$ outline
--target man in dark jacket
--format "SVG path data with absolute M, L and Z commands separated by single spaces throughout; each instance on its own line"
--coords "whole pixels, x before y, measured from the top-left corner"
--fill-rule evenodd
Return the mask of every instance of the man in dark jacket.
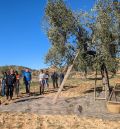
M 15 74 L 14 73 L 12 69 L 9 71 L 8 72 L 6 78 L 6 96 L 8 100 L 10 95 L 10 100 L 12 100 L 13 94 L 14 85 L 16 80 Z
M 64 74 L 61 70 L 60 76 L 59 74 L 60 80 L 60 85 L 61 85 L 64 78 Z
M 51 78 L 53 83 L 54 90 L 56 88 L 58 88 L 58 76 L 57 72 L 54 71 L 52 75 L 51 74 Z

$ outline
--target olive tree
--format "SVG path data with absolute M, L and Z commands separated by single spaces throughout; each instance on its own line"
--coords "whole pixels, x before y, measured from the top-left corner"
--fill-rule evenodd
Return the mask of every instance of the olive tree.
M 47 30 L 47 34 L 49 39 L 51 43 L 51 47 L 48 52 L 46 56 L 46 63 L 49 63 L 53 65 L 59 66 L 63 66 L 68 65 L 72 63 L 76 53 L 76 51 L 79 51 L 79 54 L 77 60 L 76 58 L 75 67 L 78 69 L 83 69 L 87 74 L 87 69 L 88 67 L 94 70 L 98 69 L 101 71 L 102 77 L 103 79 L 105 76 L 109 88 L 109 80 L 108 73 L 109 71 L 114 73 L 117 68 L 118 64 L 116 57 L 117 50 L 119 45 L 120 31 L 120 25 L 119 21 L 120 18 L 118 10 L 118 5 L 116 4 L 111 0 L 100 0 L 96 1 L 95 5 L 93 8 L 91 13 L 82 11 L 78 13 L 75 12 L 67 6 L 63 0 L 48 0 L 48 2 L 45 11 L 46 18 L 49 26 Z
M 83 26 L 81 19 L 83 17 L 84 13 L 79 12 L 81 13 L 78 14 L 74 12 L 65 4 L 63 0 L 48 0 L 48 2 L 45 10 L 46 18 L 49 24 L 49 26 L 47 30 L 47 34 L 49 39 L 51 43 L 51 47 L 49 50 L 47 55 L 46 56 L 46 63 L 49 63 L 53 65 L 60 66 L 70 65 L 72 63 L 75 56 L 77 50 L 79 49 L 79 55 L 77 60 L 75 63 L 77 64 L 74 66 L 79 66 L 79 67 L 84 69 L 85 72 L 86 70 L 86 66 L 90 63 L 86 63 L 89 61 L 85 59 L 85 54 L 87 50 L 87 42 L 90 40 L 89 35 L 89 34 Z

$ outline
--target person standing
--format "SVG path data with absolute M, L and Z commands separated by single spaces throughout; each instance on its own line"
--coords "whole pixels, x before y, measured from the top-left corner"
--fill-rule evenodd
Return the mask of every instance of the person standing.
M 1 87 L 1 95 L 4 96 L 5 96 L 5 92 L 6 82 L 7 73 L 6 72 L 2 72 Z
M 56 71 L 55 70 L 51 76 L 52 82 L 53 82 L 53 86 L 54 90 L 56 88 L 58 88 L 58 75 Z
M 15 93 L 17 96 L 18 98 L 19 92 L 19 84 L 20 74 L 19 76 L 18 71 L 15 71 L 16 78 L 15 87 Z
M 6 96 L 8 101 L 10 95 L 10 100 L 12 100 L 13 94 L 13 90 L 15 81 L 15 77 L 13 73 L 13 70 L 9 70 L 7 73 L 6 80 Z
M 47 70 L 45 73 L 45 84 L 48 89 L 49 87 L 49 81 L 48 83 L 49 79 L 49 74 Z
M 15 73 L 13 69 L 10 69 L 10 72 L 13 77 L 14 75 L 13 86 L 13 93 L 14 93 L 16 81 L 16 77 Z
M 40 89 L 40 95 L 44 94 L 44 90 L 45 82 L 45 75 L 43 70 L 41 70 L 39 76 Z
M 26 68 L 23 74 L 24 82 L 26 90 L 26 94 L 29 94 L 30 96 L 30 86 L 31 80 L 32 78 L 31 73 L 28 68 Z
M 64 74 L 61 70 L 60 76 L 59 74 L 60 80 L 60 86 L 64 78 Z

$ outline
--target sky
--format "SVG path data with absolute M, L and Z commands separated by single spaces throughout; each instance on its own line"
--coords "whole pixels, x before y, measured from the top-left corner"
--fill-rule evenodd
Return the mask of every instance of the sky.
M 0 66 L 9 65 L 15 65 L 24 66 L 35 69 L 39 69 L 48 67 L 44 60 L 47 53 L 50 47 L 50 43 L 42 27 L 42 23 L 44 15 L 45 8 L 46 6 L 47 0 L 0 0 Z M 73 10 L 77 10 L 78 11 L 82 9 L 87 11 L 91 9 L 93 7 L 95 0 L 65 0 L 65 1 Z

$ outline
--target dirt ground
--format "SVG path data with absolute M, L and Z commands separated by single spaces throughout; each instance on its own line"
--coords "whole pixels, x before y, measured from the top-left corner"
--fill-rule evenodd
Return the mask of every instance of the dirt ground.
M 49 115 L 39 115 L 28 113 L 0 113 L 0 129 L 120 129 L 120 121 L 110 121 L 106 120 L 98 119 L 91 118 L 79 117 L 75 115 L 63 115 L 65 116 L 57 115 L 53 115 L 55 116 Z
M 62 91 L 61 95 L 56 104 L 52 104 L 52 100 L 57 90 L 53 90 L 51 87 L 48 93 L 48 90 L 44 96 L 39 96 L 39 94 L 33 94 L 32 96 L 28 97 L 22 94 L 22 98 L 16 99 L 14 97 L 14 100 L 10 102 L 5 101 L 5 103 L 2 99 L 3 104 L 0 107 L 0 129 L 120 129 L 120 114 L 112 114 L 107 111 L 106 105 L 106 101 L 104 100 L 100 100 L 94 101 L 94 95 L 93 91 L 94 83 L 93 79 L 84 81 L 85 80 L 76 79 L 72 79 L 67 82 L 63 92 Z M 118 78 L 114 78 L 110 80 L 111 85 L 115 85 L 115 83 L 119 83 L 120 79 Z M 100 82 L 97 83 L 100 84 Z

